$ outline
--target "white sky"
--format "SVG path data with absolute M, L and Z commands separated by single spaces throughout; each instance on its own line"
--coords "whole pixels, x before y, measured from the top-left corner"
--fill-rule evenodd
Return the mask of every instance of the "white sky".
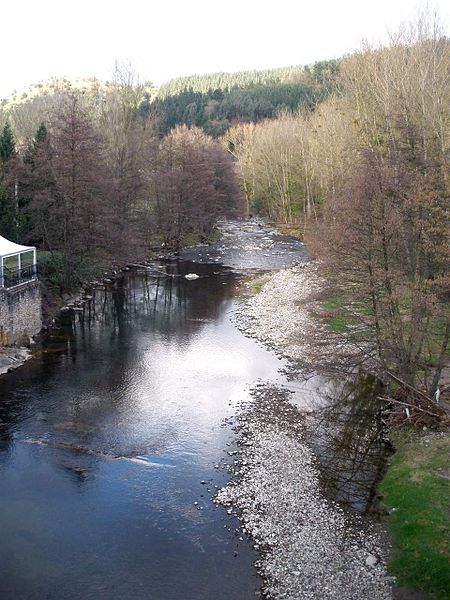
M 124 0 L 9 0 L 1 4 L 2 52 L 0 87 L 0 97 L 53 76 L 88 76 L 106 80 L 111 78 L 115 60 L 130 61 L 142 81 L 149 80 L 158 84 L 177 76 L 201 73 L 306 64 L 325 59 L 338 57 L 359 47 L 363 39 L 375 42 L 385 40 L 387 30 L 397 30 L 400 23 L 414 19 L 423 2 L 412 0 L 274 0 L 267 2 L 261 0 Z M 448 34 L 450 19 L 450 1 L 432 0 L 429 6 L 438 10 L 442 24 Z

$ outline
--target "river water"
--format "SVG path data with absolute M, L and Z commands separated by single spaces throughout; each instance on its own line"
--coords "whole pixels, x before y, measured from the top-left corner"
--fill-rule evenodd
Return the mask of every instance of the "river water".
M 235 439 L 232 425 L 237 406 L 248 397 L 255 383 L 286 384 L 283 360 L 239 332 L 231 318 L 237 302 L 236 291 L 248 271 L 276 268 L 306 258 L 302 244 L 256 223 L 225 225 L 223 238 L 218 244 L 191 249 L 181 259 L 156 266 L 169 276 L 130 275 L 121 288 L 97 289 L 91 306 L 49 337 L 35 358 L 18 371 L 0 379 L 0 591 L 1 599 L 59 599 L 245 600 L 258 597 L 261 582 L 252 564 L 258 558 L 250 543 L 238 533 L 238 520 L 211 501 L 211 495 L 229 479 L 226 465 L 233 461 Z M 324 481 L 331 482 L 325 470 L 335 473 L 331 457 L 337 454 L 319 435 L 312 442 L 323 459 Z M 354 508 L 364 512 L 373 478 L 370 474 L 363 500 L 336 483 L 336 498 L 345 501 L 347 493 Z M 200 278 L 188 281 L 183 275 L 195 272 Z M 375 457 L 370 473 L 379 468 L 380 460 Z M 298 394 L 312 393 L 298 383 Z

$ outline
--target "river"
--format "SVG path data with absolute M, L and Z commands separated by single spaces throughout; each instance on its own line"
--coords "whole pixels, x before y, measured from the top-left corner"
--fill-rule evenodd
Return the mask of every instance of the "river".
M 162 263 L 156 267 L 165 275 L 130 274 L 121 287 L 97 289 L 93 301 L 83 313 L 76 313 L 69 323 L 47 337 L 36 357 L 18 371 L 0 379 L 0 597 L 4 599 L 58 599 L 249 600 L 258 596 L 261 583 L 253 564 L 258 557 L 251 543 L 238 531 L 239 520 L 211 501 L 213 494 L 229 480 L 228 464 L 233 461 L 236 441 L 232 426 L 237 407 L 248 397 L 253 386 L 266 383 L 290 386 L 300 397 L 312 391 L 302 382 L 295 384 L 285 376 L 286 362 L 253 340 L 242 335 L 232 321 L 242 280 L 255 271 L 267 270 L 305 259 L 303 244 L 256 222 L 224 226 L 222 241 L 186 251 L 180 259 Z M 376 452 L 369 469 L 359 467 L 365 490 L 362 496 L 352 487 L 330 481 L 338 477 L 331 457 L 340 454 L 319 434 L 310 442 L 322 458 L 324 480 L 336 498 L 365 513 L 376 473 L 383 461 Z M 348 439 L 346 435 L 344 478 L 348 482 Z M 185 279 L 187 273 L 199 274 L 198 280 Z M 323 431 L 315 422 L 314 430 Z

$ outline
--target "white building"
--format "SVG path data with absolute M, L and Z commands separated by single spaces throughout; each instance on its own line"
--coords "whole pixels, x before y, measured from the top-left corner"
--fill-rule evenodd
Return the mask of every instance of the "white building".
M 31 246 L 30 247 L 17 244 L 8 240 L 0 235 L 0 288 L 12 288 L 18 285 L 37 279 L 37 271 L 36 248 Z

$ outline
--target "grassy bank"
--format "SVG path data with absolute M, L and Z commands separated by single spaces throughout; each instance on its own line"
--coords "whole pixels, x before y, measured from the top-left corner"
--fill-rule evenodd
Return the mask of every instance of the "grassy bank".
M 338 333 L 343 334 L 351 340 L 359 341 L 361 338 L 365 339 L 371 336 L 367 318 L 370 313 L 370 308 L 366 305 L 360 302 L 356 302 L 347 297 L 342 293 L 335 291 L 324 289 L 315 303 L 315 307 L 311 315 L 316 318 L 332 333 Z
M 387 473 L 380 486 L 385 504 L 390 512 L 387 521 L 391 534 L 394 551 L 389 566 L 391 572 L 396 576 L 399 585 L 408 585 L 422 592 L 429 598 L 435 600 L 447 600 L 450 595 L 450 435 L 430 435 L 408 434 L 404 432 L 395 436 L 396 451 L 391 460 Z

